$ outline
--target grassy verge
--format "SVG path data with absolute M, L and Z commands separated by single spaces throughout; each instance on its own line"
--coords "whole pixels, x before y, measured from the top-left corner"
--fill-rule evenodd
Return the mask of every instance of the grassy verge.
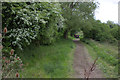
M 117 47 L 118 49 L 117 45 L 115 46 L 114 44 L 114 46 L 110 44 L 104 43 L 99 43 L 95 41 L 91 40 L 88 40 L 86 44 L 85 42 L 85 44 L 89 52 L 93 59 L 96 59 L 94 58 L 99 57 L 98 62 L 97 60 L 97 65 L 98 63 L 99 67 L 103 72 L 105 77 L 110 78 L 117 78 L 118 76 L 118 51 Z
M 17 51 L 18 53 L 22 53 L 18 55 L 22 58 L 24 65 L 24 71 L 20 73 L 22 77 L 29 78 L 64 78 L 71 77 L 73 72 L 73 70 L 71 69 L 73 69 L 72 65 L 73 61 L 73 53 L 75 45 L 71 40 L 66 40 L 62 39 L 64 40 L 58 40 L 55 44 L 47 46 L 43 45 L 42 45 L 38 47 L 37 47 L 33 45 L 32 45 L 24 50 L 24 52 Z

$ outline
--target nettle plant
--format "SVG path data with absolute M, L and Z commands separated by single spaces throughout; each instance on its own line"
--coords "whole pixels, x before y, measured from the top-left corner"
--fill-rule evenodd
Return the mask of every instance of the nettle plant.
M 22 70 L 23 68 L 22 69 L 23 65 L 22 60 L 21 61 L 20 57 L 16 56 L 18 55 L 13 52 L 16 50 L 12 49 L 11 49 L 9 53 L 8 55 L 8 53 L 4 53 L 4 51 L 2 51 L 2 77 L 5 78 L 19 78 L 20 77 L 18 72 Z M 3 37 L 1 33 L 0 36 L 1 40 L 5 38 L 7 33 L 7 28 L 5 27 L 3 31 Z M 4 48 L 2 49 L 6 48 L 1 46 L 1 49 Z

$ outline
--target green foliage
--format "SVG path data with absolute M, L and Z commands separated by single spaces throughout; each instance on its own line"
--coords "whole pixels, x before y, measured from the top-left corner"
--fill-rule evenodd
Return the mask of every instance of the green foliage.
M 91 31 L 93 27 L 91 22 L 89 21 L 84 21 L 82 24 L 81 30 L 82 30 L 84 34 L 84 38 L 90 38 L 91 36 L 91 32 L 93 31 Z
M 117 39 L 118 40 L 120 40 L 120 33 L 119 32 L 120 26 L 116 26 L 118 25 L 114 26 L 115 27 L 111 28 L 111 31 L 110 31 L 113 37 Z
M 117 24 L 113 24 L 115 25 L 112 27 L 111 27 L 107 24 L 106 23 L 102 23 L 98 20 L 91 19 L 91 21 L 88 21 L 83 24 L 85 24 L 82 28 L 84 35 L 85 38 L 91 38 L 97 41 L 106 42 L 115 43 L 116 44 L 118 39 L 119 39 L 118 31 L 118 27 Z
M 64 22 L 66 26 L 65 29 L 64 33 L 64 37 L 67 38 L 69 32 L 73 31 L 77 31 L 81 29 L 82 26 L 84 26 L 83 22 L 84 22 L 90 18 L 93 18 L 94 14 L 93 12 L 96 8 L 97 7 L 96 3 L 92 2 L 91 3 L 85 2 L 75 2 L 77 3 L 71 2 L 67 2 L 69 3 L 61 3 L 63 14 L 64 19 L 65 17 L 65 21 Z
M 38 42 L 40 44 L 48 44 L 54 42 L 57 37 L 59 36 L 58 33 L 58 29 L 62 27 L 63 27 L 62 22 L 64 20 L 61 14 L 61 8 L 59 4 L 60 3 L 46 3 L 48 2 L 42 3 L 31 3 L 27 2 L 29 3 L 3 3 L 3 26 L 8 28 L 9 32 L 8 31 L 9 37 L 7 38 L 11 40 L 11 44 L 9 45 L 17 46 L 21 49 L 23 48 L 21 47 L 28 45 L 34 40 Z

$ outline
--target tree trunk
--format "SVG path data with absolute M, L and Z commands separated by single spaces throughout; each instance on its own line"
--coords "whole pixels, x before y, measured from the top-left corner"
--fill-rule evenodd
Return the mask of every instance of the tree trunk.
M 64 34 L 64 38 L 67 39 L 68 37 L 68 30 L 65 30 Z
M 73 36 L 73 33 L 71 31 L 70 35 Z

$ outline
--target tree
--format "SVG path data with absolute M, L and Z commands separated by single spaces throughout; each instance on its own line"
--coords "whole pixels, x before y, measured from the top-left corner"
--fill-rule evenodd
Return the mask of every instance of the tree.
M 85 25 L 82 23 L 86 23 L 84 22 L 90 18 L 93 18 L 94 14 L 94 11 L 96 7 L 96 3 L 92 2 L 87 3 L 89 2 L 69 2 L 67 3 L 61 3 L 63 14 L 64 19 L 65 17 L 65 22 L 64 22 L 66 26 L 65 30 L 64 31 L 64 38 L 67 38 L 68 34 L 68 32 L 72 31 L 73 30 L 80 30 L 81 26 Z

